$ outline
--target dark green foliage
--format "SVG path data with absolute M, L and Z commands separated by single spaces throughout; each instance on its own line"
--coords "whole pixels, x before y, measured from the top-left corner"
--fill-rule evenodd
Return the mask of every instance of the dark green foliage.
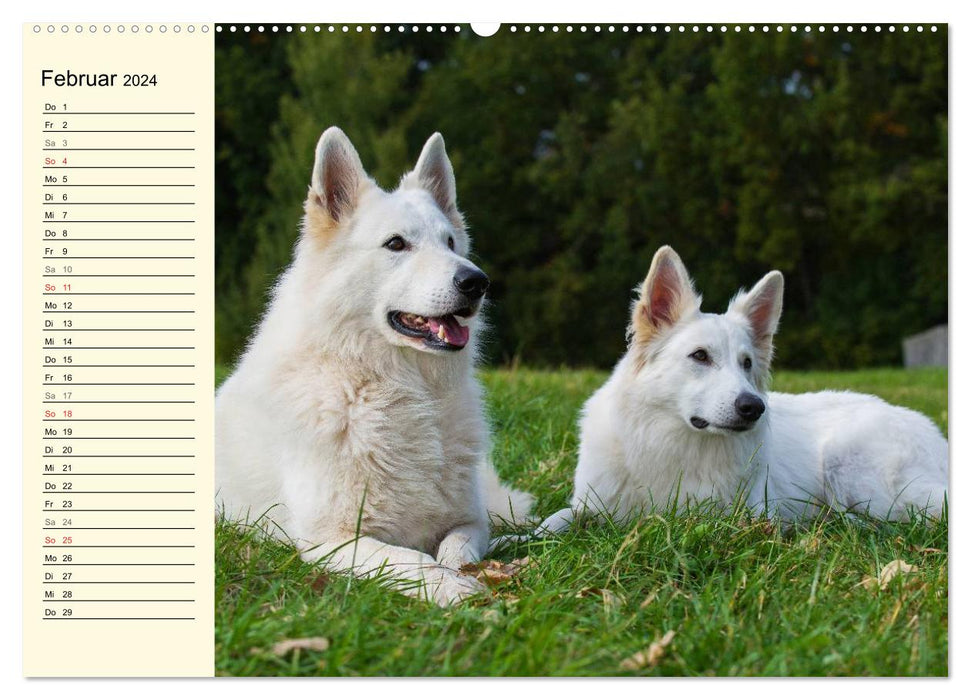
M 261 35 L 262 45 L 249 46 L 256 38 L 220 35 L 217 57 L 218 113 L 217 356 L 227 362 L 239 351 L 295 241 L 317 136 L 330 124 L 340 124 L 358 148 L 367 169 L 387 188 L 411 165 L 431 132 L 442 131 L 456 171 L 459 199 L 475 242 L 477 260 L 493 279 L 489 353 L 493 362 L 608 367 L 622 352 L 632 290 L 643 278 L 655 249 L 666 242 L 678 250 L 707 298 L 706 309 L 721 311 L 733 293 L 774 267 L 785 272 L 787 287 L 778 358 L 780 366 L 839 368 L 899 363 L 901 337 L 947 320 L 947 32 L 817 32 L 679 34 L 507 32 L 483 40 L 466 29 L 459 33 Z
M 269 35 L 255 32 L 250 34 L 221 33 L 216 49 L 217 74 L 215 102 L 216 114 L 216 200 L 215 204 L 216 268 L 216 357 L 232 358 L 241 347 L 262 307 L 263 289 L 255 288 L 241 274 L 253 258 L 259 240 L 258 225 L 267 212 L 270 194 L 267 174 L 271 168 L 268 128 L 278 120 L 280 95 L 290 89 L 290 70 L 285 61 L 285 43 Z

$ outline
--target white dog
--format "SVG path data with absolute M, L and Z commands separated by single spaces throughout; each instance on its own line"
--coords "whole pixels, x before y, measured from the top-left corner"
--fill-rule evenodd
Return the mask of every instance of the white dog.
M 477 581 L 456 571 L 461 565 L 481 559 L 488 542 L 489 512 L 517 521 L 530 509 L 532 497 L 503 487 L 488 460 L 490 445 L 481 389 L 473 374 L 478 315 L 489 278 L 468 259 L 470 242 L 457 207 L 453 171 L 439 133 L 429 138 L 414 169 L 391 194 L 382 190 L 366 174 L 356 151 L 342 131 L 332 126 L 319 139 L 301 234 L 291 264 L 278 281 L 268 310 L 233 375 L 221 386 L 216 399 L 216 495 L 225 518 L 251 522 L 266 514 L 273 535 L 297 544 L 304 559 L 359 576 L 386 575 L 400 590 L 445 604 L 481 590 Z
M 906 519 L 912 509 L 940 516 L 948 487 L 948 450 L 946 441 L 928 418 L 911 410 L 893 406 L 871 395 L 829 391 L 798 395 L 767 392 L 774 339 L 782 308 L 783 274 L 770 271 L 749 293 L 740 292 L 721 315 L 700 312 L 700 299 L 679 256 L 668 246 L 657 251 L 632 313 L 629 348 L 606 383 L 585 404 L 580 422 L 581 441 L 572 506 L 549 517 L 536 533 L 563 531 L 575 515 L 601 512 L 623 519 L 646 509 L 709 499 L 726 507 L 741 495 L 752 508 L 790 520 L 811 516 L 825 505 L 892 519 Z

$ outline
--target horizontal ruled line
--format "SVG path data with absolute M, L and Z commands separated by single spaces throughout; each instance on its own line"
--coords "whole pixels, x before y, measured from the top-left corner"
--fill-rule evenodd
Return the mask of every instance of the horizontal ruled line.
M 180 436 L 161 436 L 155 437 L 147 436 L 129 437 L 119 436 L 97 437 L 56 436 L 44 436 L 43 440 L 135 440 L 192 440 L 197 439 L 193 436 L 184 437 Z
M 196 256 L 43 256 L 42 259 L 55 260 L 194 260 Z M 65 275 L 75 276 L 69 273 L 65 273 Z
M 72 364 L 71 367 L 81 367 L 85 369 L 93 368 L 98 368 L 121 369 L 129 367 L 136 367 L 140 368 L 153 367 L 157 368 L 162 367 L 173 368 L 171 367 L 186 368 L 195 367 L 195 365 L 78 365 Z M 40 365 L 42 367 L 53 368 L 65 367 L 68 365 Z
M 44 418 L 42 422 L 195 422 L 195 418 L 104 418 L 82 419 L 66 418 L 62 419 L 54 418 Z
M 195 530 L 195 527 L 43 527 L 42 530 Z
M 42 114 L 59 116 L 60 115 L 195 115 L 195 111 L 58 111 L 43 111 Z
M 42 169 L 122 169 L 195 169 L 195 166 L 42 166 Z
M 191 404 L 196 402 L 193 400 L 62 400 L 44 400 L 43 404 L 61 404 L 65 403 L 76 404 L 171 404 Z
M 106 563 L 80 563 L 71 562 L 67 563 L 56 563 L 42 564 L 46 567 L 56 567 L 65 566 L 69 567 L 90 566 L 159 566 L 178 567 L 195 566 L 195 563 Z
M 74 220 L 63 219 L 59 220 L 43 220 L 39 223 L 47 224 L 78 223 L 97 223 L 101 224 L 118 223 L 124 223 L 129 224 L 134 223 L 138 224 L 145 223 L 197 223 L 193 220 Z
M 42 386 L 195 386 L 195 382 L 162 382 L 148 383 L 126 382 L 63 382 L 59 383 L 55 382 L 44 382 Z M 81 348 L 85 350 L 91 348 Z M 86 438 L 76 438 L 80 440 Z
M 154 206 L 177 205 L 194 206 L 196 202 L 65 202 L 41 202 L 42 206 L 60 207 L 65 206 L 84 206 L 88 205 L 95 206 Z
M 192 458 L 196 455 L 178 454 L 165 455 L 161 454 L 128 454 L 120 455 L 116 454 L 98 455 L 85 455 L 71 454 L 70 459 L 79 458 Z M 52 455 L 42 455 L 43 458 L 50 459 Z
M 149 183 L 145 184 L 135 183 L 100 183 L 96 184 L 44 184 L 43 187 L 53 188 L 74 187 L 164 187 L 195 187 L 195 184 L 169 183 Z
M 161 585 L 175 584 L 180 585 L 191 585 L 197 583 L 194 581 L 65 581 L 54 583 L 45 580 L 44 585 L 48 587 L 52 585 L 62 586 L 84 584 L 94 584 L 98 585 L 115 584 L 125 585 L 136 584 Z M 44 618 L 47 619 L 55 619 L 53 618 Z
M 70 296 L 195 296 L 196 292 L 63 292 L 59 293 L 55 292 L 44 292 L 43 296 L 59 296 L 63 295 Z M 65 313 L 76 313 L 72 311 L 65 311 Z M 45 310 L 44 313 L 50 313 L 51 311 Z M 147 313 L 139 311 L 134 313 Z
M 124 545 L 43 545 L 42 548 L 56 548 L 67 549 L 90 548 L 195 548 L 195 545 L 130 545 L 126 544 Z
M 63 242 L 92 242 L 96 241 L 101 242 L 113 242 L 117 241 L 126 242 L 151 241 L 151 242 L 168 241 L 179 241 L 183 242 L 196 240 L 195 238 L 173 237 L 149 238 L 79 238 L 73 237 L 67 238 L 53 239 L 44 237 L 42 240 L 49 243 L 54 243 L 58 241 Z
M 80 476 L 195 476 L 196 472 L 60 472 L 71 477 Z M 45 476 L 49 476 L 57 472 L 41 472 Z M 47 528 L 53 530 L 58 529 L 56 528 Z
M 75 328 L 71 327 L 58 330 L 49 328 L 42 329 L 43 333 L 58 332 L 70 333 L 83 332 L 191 332 L 196 330 L 193 328 L 131 328 L 127 327 L 123 328 Z M 117 365 L 106 365 L 109 366 L 119 366 Z
M 41 512 L 65 512 L 69 513 L 74 512 L 195 512 L 195 509 L 76 509 L 72 508 L 70 509 L 45 509 Z
M 62 494 L 66 495 L 81 494 L 90 495 L 94 494 L 99 495 L 128 495 L 132 494 L 143 495 L 149 494 L 156 495 L 192 495 L 196 491 L 174 491 L 156 490 L 134 491 L 83 491 L 71 489 L 65 491 L 51 490 L 46 490 L 41 492 L 45 494 Z
M 71 345 L 61 346 L 52 346 L 48 345 L 41 348 L 47 350 L 59 349 L 66 350 L 162 350 L 194 350 L 196 346 L 75 346 Z
M 144 147 L 140 148 L 136 147 L 114 147 L 110 148 L 106 147 L 92 148 L 57 147 L 53 148 L 43 148 L 42 151 L 135 151 L 194 151 L 197 149 L 190 147 L 160 147 L 150 148 Z
M 43 617 L 42 620 L 49 621 L 93 620 L 116 621 L 195 621 L 196 617 L 89 617 L 69 616 L 67 617 Z
M 186 130 L 84 130 L 62 129 L 53 129 L 51 130 L 42 130 L 42 133 L 195 133 L 195 130 L 190 129 Z
M 132 602 L 135 603 L 164 603 L 168 602 L 175 603 L 191 603 L 196 602 L 195 599 L 85 599 L 71 598 L 69 599 L 62 599 L 61 602 L 80 603 L 93 602 L 116 603 Z M 42 602 L 49 604 L 57 601 L 53 599 L 44 599 Z M 43 618 L 46 619 L 55 619 L 53 618 Z
M 109 310 L 45 310 L 45 313 L 65 313 L 69 314 L 84 313 L 135 313 L 139 314 L 148 313 L 195 313 L 195 310 L 122 310 L 113 309 Z

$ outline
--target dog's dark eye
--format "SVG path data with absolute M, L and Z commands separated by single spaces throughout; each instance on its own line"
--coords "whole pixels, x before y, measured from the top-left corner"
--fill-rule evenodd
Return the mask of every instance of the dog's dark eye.
M 384 243 L 384 247 L 394 252 L 401 252 L 407 248 L 407 242 L 400 236 L 394 236 Z
M 706 364 L 710 362 L 710 357 L 706 350 L 702 349 L 699 349 L 689 355 L 689 357 L 699 363 Z
M 751 358 L 747 357 L 745 357 L 742 364 L 744 370 L 749 371 L 752 367 L 752 362 Z
M 450 236 L 449 235 L 447 242 L 449 249 L 454 251 L 455 247 L 455 242 L 454 237 Z

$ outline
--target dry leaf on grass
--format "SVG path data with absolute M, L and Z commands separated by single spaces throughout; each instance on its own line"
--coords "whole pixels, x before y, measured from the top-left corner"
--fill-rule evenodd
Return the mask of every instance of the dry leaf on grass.
M 326 572 L 320 572 L 314 576 L 307 578 L 307 582 L 311 591 L 314 593 L 321 593 L 326 588 L 330 581 L 330 575 Z
M 473 576 L 482 583 L 492 586 L 506 582 L 514 577 L 531 563 L 529 558 L 525 557 L 506 563 L 495 560 L 486 560 L 476 563 L 465 564 L 458 570 L 462 573 Z
M 624 597 L 614 593 L 609 590 L 596 587 L 586 587 L 578 591 L 575 597 L 579 598 L 588 597 L 598 597 L 602 598 L 605 608 L 609 610 L 615 609 L 621 606 L 626 602 Z
M 329 646 L 329 640 L 323 637 L 311 637 L 309 638 L 287 639 L 279 641 L 272 646 L 271 653 L 277 656 L 284 656 L 289 653 L 296 650 L 325 651 Z
M 621 662 L 620 667 L 622 670 L 633 671 L 656 666 L 660 661 L 664 654 L 666 649 L 670 644 L 676 634 L 674 630 L 669 630 L 659 639 L 651 643 L 647 649 L 637 652 Z
M 883 567 L 878 577 L 865 576 L 860 583 L 869 591 L 886 590 L 892 580 L 899 575 L 906 575 L 917 571 L 917 567 L 908 563 L 903 560 L 893 560 Z

